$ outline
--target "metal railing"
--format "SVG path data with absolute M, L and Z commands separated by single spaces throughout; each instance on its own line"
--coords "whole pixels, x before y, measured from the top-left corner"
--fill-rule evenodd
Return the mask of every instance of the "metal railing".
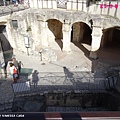
M 57 0 L 57 7 L 60 8 L 65 8 L 66 10 L 67 6 L 67 0 Z
M 23 82 L 21 81 L 17 83 L 16 84 L 16 85 L 13 85 L 14 93 L 25 92 L 31 92 L 40 91 L 40 93 L 51 92 L 49 91 L 56 92 L 72 92 L 70 91 L 79 92 L 91 92 L 98 91 L 96 92 L 105 91 L 105 89 L 106 89 L 104 84 L 106 79 L 103 77 L 98 77 L 92 76 L 92 73 L 90 72 L 69 72 L 65 73 L 60 72 L 62 73 L 41 73 L 35 76 L 35 78 L 33 77 L 30 79 Z M 24 86 L 20 86 L 23 84 L 24 84 Z M 15 87 L 17 86 L 17 90 Z M 19 87 L 20 89 L 19 91 L 18 89 Z M 29 86 L 28 84 L 29 81 Z
M 106 90 L 115 90 L 116 81 L 119 79 L 119 76 L 113 76 L 107 77 L 101 76 L 101 77 L 91 73 L 92 72 L 72 72 L 68 71 L 67 73 L 62 72 L 58 73 L 57 72 L 51 73 L 46 73 L 42 72 L 37 75 L 35 75 L 35 79 L 33 76 L 31 79 L 23 81 L 16 83 L 16 85 L 13 85 L 14 89 L 14 93 L 24 92 L 28 93 L 28 92 L 32 93 L 33 92 L 39 92 L 43 94 L 47 92 L 59 93 L 64 92 L 69 92 L 73 91 L 77 93 L 81 93 L 98 92 L 106 92 Z M 17 90 L 16 91 L 15 86 L 17 86 Z M 24 84 L 24 86 L 20 86 L 23 84 Z
M 11 1 L 6 1 L 4 4 L 3 1 L 0 0 L 0 16 L 1 16 L 13 13 L 14 12 L 15 12 L 27 9 L 31 6 L 29 6 L 29 0 L 28 2 L 20 1 L 17 3 L 15 3 Z
M 92 5 L 93 4 L 100 5 L 98 6 L 102 5 L 100 4 L 104 2 L 110 2 L 106 4 L 109 5 L 107 6 L 114 7 L 114 5 L 111 6 L 111 2 L 116 2 L 117 5 L 118 5 L 118 4 L 120 1 L 116 0 L 57 0 L 57 7 L 60 8 L 67 8 L 67 4 L 70 3 L 71 7 L 76 4 L 76 5 L 78 9 L 78 4 L 82 4 L 82 8 L 85 4 L 87 8 L 88 7 Z M 100 3 L 98 2 L 102 2 Z M 104 8 L 104 5 L 103 6 Z M 117 7 L 118 7 L 119 6 L 117 6 Z

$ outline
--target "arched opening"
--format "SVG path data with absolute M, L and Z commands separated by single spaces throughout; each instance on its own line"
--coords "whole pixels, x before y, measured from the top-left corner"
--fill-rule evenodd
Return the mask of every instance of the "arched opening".
M 6 51 L 11 48 L 10 43 L 9 43 L 6 30 L 6 26 L 4 25 L 0 25 L 0 40 L 2 47 L 3 52 Z
M 103 60 L 108 63 L 109 60 L 110 64 L 112 63 L 115 64 L 120 64 L 120 27 L 114 27 L 112 28 L 104 29 L 103 32 L 102 40 L 101 45 L 101 47 L 99 51 L 99 57 Z
M 0 25 L 0 33 L 2 33 L 6 31 L 6 26 L 4 25 Z
M 63 44 L 61 40 L 63 39 L 63 33 L 62 33 L 62 23 L 59 20 L 56 20 L 56 19 L 50 19 L 46 21 L 48 22 L 48 27 L 50 31 L 49 31 L 48 36 L 51 36 L 50 34 L 52 33 L 54 35 L 53 37 L 49 37 L 49 43 L 51 43 L 52 40 L 54 42 L 53 40 L 54 38 L 55 42 L 57 42 L 57 43 L 62 50 Z M 54 45 L 54 43 L 52 43 L 51 45 Z M 50 33 L 50 32 L 52 32 Z M 53 38 L 53 37 L 55 37 Z M 51 40 L 51 39 L 53 39 Z
M 6 30 L 6 26 L 4 25 L 0 25 L 0 40 L 3 52 L 7 51 L 11 49 L 11 46 L 8 40 L 8 38 Z
M 91 35 L 92 31 L 90 27 L 85 23 L 81 22 L 77 22 L 72 25 L 71 38 L 71 42 L 73 43 L 87 55 L 87 58 L 89 56 L 88 53 L 89 55 L 88 51 L 89 53 L 92 39 Z
M 2 56 L 3 54 L 3 58 L 0 58 L 0 59 L 4 59 L 1 61 L 4 61 L 6 64 L 5 65 L 7 65 L 7 62 L 10 60 L 13 54 L 13 50 L 8 40 L 8 38 L 6 30 L 6 26 L 4 25 L 0 25 L 0 43 L 1 49 L 0 47 L 1 53 Z M 6 67 L 7 66 L 5 66 L 5 67 Z

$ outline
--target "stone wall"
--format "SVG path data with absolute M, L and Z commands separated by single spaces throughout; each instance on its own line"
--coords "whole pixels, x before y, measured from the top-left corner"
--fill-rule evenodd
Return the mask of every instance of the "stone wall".
M 35 51 L 39 51 L 42 47 L 48 47 L 51 43 L 52 42 L 56 40 L 61 40 L 62 43 L 63 41 L 63 46 L 62 50 L 65 51 L 71 51 L 70 45 L 71 39 L 71 32 L 73 32 L 72 41 L 77 42 L 84 40 L 84 36 L 92 35 L 92 39 L 91 50 L 95 53 L 91 53 L 90 56 L 91 57 L 96 59 L 97 57 L 97 53 L 93 51 L 97 51 L 99 48 L 101 43 L 102 29 L 105 29 L 110 28 L 115 26 L 119 26 L 120 22 L 118 19 L 108 16 L 108 17 L 100 15 L 88 14 L 84 12 L 77 11 L 64 11 L 64 12 L 60 10 L 40 9 L 31 8 L 31 9 L 23 11 L 16 12 L 14 13 L 10 16 L 6 18 L 7 31 L 8 35 L 8 40 L 13 48 L 16 48 L 22 51 L 27 52 L 27 50 L 25 46 L 24 36 L 28 36 L 29 38 L 30 46 L 29 50 L 31 55 L 35 53 Z M 18 25 L 18 28 L 14 28 L 12 24 L 12 20 L 16 20 Z M 3 17 L 0 21 L 3 22 Z
M 107 15 L 109 15 L 120 19 L 119 12 L 120 14 L 120 2 L 118 1 L 103 1 L 105 2 L 96 1 L 96 4 L 95 2 L 91 2 L 88 4 L 89 3 L 85 0 L 81 0 L 77 2 L 74 0 L 70 0 L 72 1 L 68 1 L 64 3 L 66 6 L 66 8 L 65 9 L 69 11 L 81 11 L 86 12 L 90 14 L 100 14 L 109 16 Z M 44 0 L 29 0 L 30 2 L 30 7 L 33 8 L 38 8 L 36 9 L 41 8 L 54 9 L 58 9 L 58 4 L 56 0 L 42 1 Z M 108 5 L 111 4 L 114 6 L 112 8 L 108 7 L 104 8 L 104 4 Z M 118 7 L 117 9 L 114 7 L 117 3 Z M 100 8 L 101 5 L 103 5 L 103 8 Z M 64 6 L 63 7 L 64 9 Z

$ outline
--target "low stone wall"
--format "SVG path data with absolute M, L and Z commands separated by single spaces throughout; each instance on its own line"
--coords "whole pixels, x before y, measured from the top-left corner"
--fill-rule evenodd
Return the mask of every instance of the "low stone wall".
M 75 92 L 67 93 L 50 93 L 52 92 L 41 94 L 38 92 L 34 93 L 24 94 L 15 95 L 17 96 L 14 98 L 13 106 L 11 108 L 10 104 L 6 103 L 6 106 L 8 106 L 1 111 L 7 111 L 9 108 L 9 112 L 10 110 L 13 112 L 49 112 L 53 111 L 55 112 L 59 112 L 82 111 L 119 111 L 120 105 L 119 106 L 120 96 L 116 95 L 112 93 L 106 93 L 108 92 L 103 93 L 99 93 L 95 92 L 91 93 L 73 93 Z

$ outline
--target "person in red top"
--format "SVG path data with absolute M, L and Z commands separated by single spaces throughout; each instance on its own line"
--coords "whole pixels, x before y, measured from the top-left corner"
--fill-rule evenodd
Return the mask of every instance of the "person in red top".
M 11 74 L 13 78 L 14 83 L 16 83 L 18 79 L 17 69 L 14 65 L 13 63 L 9 63 L 10 67 L 9 69 Z

